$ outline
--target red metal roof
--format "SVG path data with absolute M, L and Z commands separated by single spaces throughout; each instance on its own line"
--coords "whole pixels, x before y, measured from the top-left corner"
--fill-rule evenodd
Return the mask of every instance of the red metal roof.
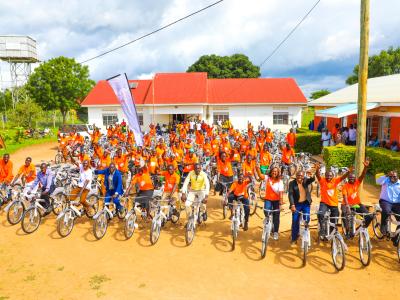
M 245 103 L 245 104 L 262 103 L 300 103 L 304 104 L 308 102 L 293 78 L 260 78 L 238 79 L 207 79 L 207 73 L 157 73 L 152 80 L 129 80 L 130 83 L 137 83 L 137 87 L 131 89 L 136 104 L 189 104 L 201 103 L 206 104 Z M 81 104 L 84 106 L 119 105 L 119 103 L 109 84 L 104 80 L 100 80 Z

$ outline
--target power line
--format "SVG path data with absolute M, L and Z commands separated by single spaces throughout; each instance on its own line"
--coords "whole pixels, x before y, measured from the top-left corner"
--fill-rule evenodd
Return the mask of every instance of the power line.
M 316 7 L 321 1 L 322 0 L 318 0 L 311 8 L 296 25 L 285 37 L 275 48 L 262 62 L 259 66 L 261 68 L 280 48 L 290 37 L 297 29 L 307 18 Z
M 157 29 L 151 32 L 137 38 L 119 46 L 104 52 L 91 58 L 85 60 L 80 63 L 82 64 L 88 62 L 103 56 L 112 52 L 120 49 L 138 41 L 165 29 L 175 24 L 193 16 L 214 6 L 224 1 L 225 0 L 219 0 L 203 8 L 172 22 Z

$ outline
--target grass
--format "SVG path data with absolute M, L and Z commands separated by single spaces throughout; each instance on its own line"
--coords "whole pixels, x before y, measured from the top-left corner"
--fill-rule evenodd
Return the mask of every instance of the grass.
M 0 149 L 0 156 L 1 156 L 5 153 L 13 153 L 20 149 L 24 148 L 28 146 L 45 143 L 49 142 L 53 142 L 57 141 L 57 137 L 56 134 L 57 130 L 53 130 L 54 135 L 52 137 L 48 137 L 36 139 L 30 138 L 22 138 L 19 143 L 14 142 L 14 137 L 16 134 L 16 130 L 15 130 L 9 129 L 11 130 L 1 130 L 0 133 L 4 140 L 5 136 L 9 137 L 8 138 L 5 142 L 6 146 L 6 149 Z
M 308 108 L 304 108 L 302 112 L 302 123 L 301 127 L 304 128 L 308 128 L 309 123 L 314 119 L 315 111 L 313 107 L 306 107 Z
M 89 286 L 90 284 L 91 289 L 95 290 L 99 290 L 104 282 L 110 281 L 111 279 L 107 277 L 107 276 L 103 274 L 104 275 L 95 275 L 91 277 L 89 281 Z

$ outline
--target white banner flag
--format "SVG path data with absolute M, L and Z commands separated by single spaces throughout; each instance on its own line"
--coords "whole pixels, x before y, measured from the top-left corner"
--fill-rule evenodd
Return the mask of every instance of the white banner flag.
M 131 92 L 126 74 L 122 75 L 121 74 L 107 80 L 112 88 L 120 103 L 123 111 L 128 121 L 129 128 L 133 131 L 135 137 L 135 141 L 137 146 L 143 146 L 143 138 L 135 106 L 133 96 Z

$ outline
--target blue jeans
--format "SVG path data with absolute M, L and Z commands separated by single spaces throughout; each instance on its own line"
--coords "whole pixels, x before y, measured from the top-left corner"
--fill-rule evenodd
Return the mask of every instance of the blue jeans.
M 382 210 L 381 223 L 381 233 L 386 234 L 388 229 L 386 224 L 390 213 L 392 212 L 396 214 L 400 214 L 400 203 L 391 203 L 380 198 L 379 203 L 379 204 Z M 400 217 L 395 216 L 397 217 L 395 217 L 397 221 L 400 221 Z
M 308 215 L 303 215 L 303 220 L 305 220 L 308 224 L 310 220 L 310 205 L 308 201 L 304 201 L 306 202 L 295 204 L 296 212 L 292 213 L 292 224 L 291 228 L 292 232 L 291 237 L 292 241 L 298 240 L 297 239 L 299 235 L 300 223 L 300 213 L 298 212 L 301 212 Z
M 233 201 L 240 201 L 243 203 L 243 207 L 245 216 L 244 217 L 245 221 L 248 221 L 250 212 L 249 201 L 248 199 L 243 197 L 244 196 L 235 196 L 232 192 L 230 195 L 229 193 L 228 200 L 229 208 L 232 209 L 233 209 Z
M 280 208 L 280 202 L 279 200 L 275 201 L 265 200 L 264 203 L 264 214 L 266 218 L 268 214 L 266 210 L 275 210 Z M 275 232 L 279 232 L 280 218 L 280 211 L 277 211 L 272 213 L 274 229 L 273 230 L 274 234 Z
M 111 199 L 112 196 L 115 195 L 115 191 L 113 190 L 107 190 L 106 192 L 105 199 L 105 203 L 110 203 Z M 122 207 L 119 200 L 119 196 L 118 196 L 114 198 L 113 201 L 116 206 L 117 211 L 118 209 L 119 211 L 121 207 Z

